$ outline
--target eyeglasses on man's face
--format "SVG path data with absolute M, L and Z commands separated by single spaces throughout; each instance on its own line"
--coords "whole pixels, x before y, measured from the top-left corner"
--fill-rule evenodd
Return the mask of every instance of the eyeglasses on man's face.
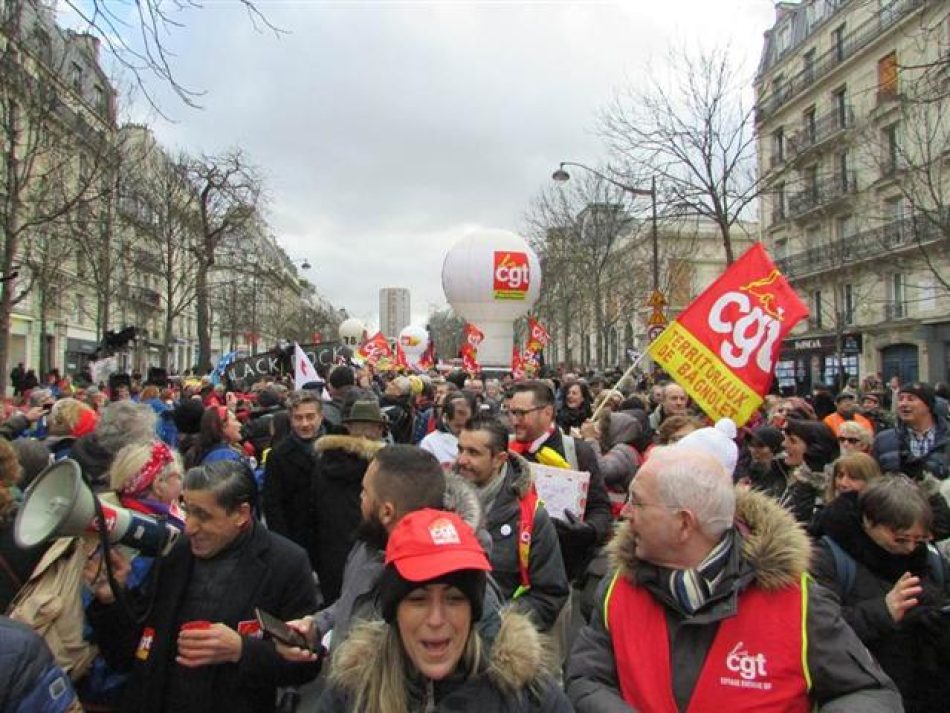
M 508 412 L 512 418 L 520 419 L 525 418 L 529 414 L 533 412 L 541 410 L 544 406 L 538 406 L 529 409 L 525 409 L 509 408 Z

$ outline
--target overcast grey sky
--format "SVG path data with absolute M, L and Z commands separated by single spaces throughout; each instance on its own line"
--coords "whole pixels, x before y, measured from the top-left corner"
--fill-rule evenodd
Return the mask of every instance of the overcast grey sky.
M 314 265 L 308 276 L 332 302 L 375 326 L 379 287 L 410 287 L 414 320 L 423 320 L 431 308 L 445 305 L 439 277 L 444 254 L 466 231 L 487 227 L 521 231 L 525 210 L 562 159 L 594 164 L 604 159 L 604 149 L 595 132 L 597 112 L 618 88 L 639 79 L 647 62 L 661 63 L 670 45 L 730 44 L 752 74 L 774 12 L 771 0 L 677 0 L 582 3 L 540 2 L 338 2 L 263 0 L 258 3 L 274 23 L 290 32 L 280 38 L 256 31 L 236 1 L 207 0 L 203 9 L 184 14 L 185 26 L 171 36 L 176 76 L 185 86 L 206 90 L 201 111 L 190 110 L 162 91 L 157 94 L 177 124 L 133 110 L 133 119 L 147 119 L 166 148 L 210 153 L 235 145 L 243 146 L 266 175 L 271 198 L 270 219 L 279 241 L 293 258 L 307 258 Z

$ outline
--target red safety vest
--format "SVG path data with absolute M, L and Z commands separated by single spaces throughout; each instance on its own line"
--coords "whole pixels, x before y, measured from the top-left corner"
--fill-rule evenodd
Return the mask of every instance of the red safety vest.
M 688 713 L 705 713 L 709 711 L 805 713 L 811 709 L 808 695 L 811 685 L 807 664 L 807 637 L 804 622 L 807 609 L 807 582 L 803 574 L 801 583 L 768 592 L 753 585 L 739 595 L 738 614 L 722 621 L 707 655 L 687 708 Z M 605 597 L 605 624 L 611 637 L 621 694 L 625 701 L 642 713 L 678 713 L 673 693 L 668 630 L 665 610 L 646 589 L 631 584 L 626 578 L 616 575 Z

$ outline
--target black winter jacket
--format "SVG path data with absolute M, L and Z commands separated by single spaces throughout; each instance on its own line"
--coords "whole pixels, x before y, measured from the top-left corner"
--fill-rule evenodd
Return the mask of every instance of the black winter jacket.
M 417 674 L 405 681 L 410 710 L 440 713 L 570 713 L 572 709 L 567 699 L 544 668 L 542 646 L 538 633 L 526 617 L 510 611 L 502 616 L 501 627 L 481 671 L 472 675 L 464 671 L 456 671 L 440 681 L 427 681 Z M 362 623 L 353 631 L 335 659 L 336 673 L 331 679 L 331 686 L 318 701 L 316 713 L 351 713 L 351 693 L 362 685 L 372 670 L 384 665 L 385 649 L 383 640 L 389 626 L 382 622 Z
M 314 542 L 315 566 L 324 600 L 323 605 L 328 606 L 339 598 L 346 561 L 355 541 L 355 534 L 361 520 L 360 498 L 363 477 L 371 459 L 384 443 L 351 436 L 329 435 L 316 440 L 315 447 L 319 460 L 314 469 L 312 488 Z
M 290 435 L 271 450 L 266 464 L 263 491 L 263 510 L 268 528 L 286 537 L 304 548 L 309 555 L 312 567 L 316 569 L 316 555 L 313 516 L 313 480 L 317 464 L 317 460 L 313 445 Z
M 130 713 L 164 713 L 169 676 L 175 671 L 176 642 L 181 623 L 179 610 L 185 600 L 194 560 L 187 539 L 182 537 L 158 568 L 154 568 L 143 589 L 142 603 L 147 602 L 153 588 L 157 588 L 152 609 L 143 626 L 137 625 L 118 604 L 105 606 L 95 601 L 87 610 L 101 652 L 114 669 L 132 671 L 121 710 Z M 315 588 L 305 553 L 295 544 L 257 524 L 230 574 L 227 589 L 231 593 L 214 619 L 237 631 L 240 622 L 253 622 L 257 606 L 281 620 L 299 619 L 316 608 Z M 210 666 L 212 679 L 210 685 L 195 688 L 192 710 L 204 713 L 267 713 L 274 710 L 277 687 L 300 685 L 317 676 L 318 664 L 290 663 L 279 656 L 272 641 L 245 634 L 241 658 L 237 663 Z M 151 645 L 143 657 L 140 641 L 150 628 L 153 633 Z
M 527 493 L 533 481 L 527 462 L 516 454 L 509 453 L 509 462 L 503 472 L 505 480 L 489 511 L 485 516 L 485 527 L 492 539 L 490 555 L 493 576 L 505 600 L 510 600 L 521 583 L 518 556 L 518 546 L 520 519 L 520 501 Z M 535 513 L 530 547 L 528 573 L 531 587 L 512 603 L 516 610 L 529 614 L 540 631 L 547 631 L 552 627 L 568 597 L 569 589 L 556 531 L 544 506 L 539 506 Z
M 944 710 L 950 691 L 950 619 L 938 609 L 950 602 L 946 583 L 950 568 L 944 567 L 942 587 L 935 579 L 924 544 L 909 556 L 890 554 L 875 544 L 863 529 L 856 493 L 845 493 L 827 506 L 817 520 L 818 534 L 830 537 L 855 561 L 852 587 L 846 591 L 844 574 L 838 572 L 831 548 L 824 540 L 818 541 L 812 570 L 816 580 L 835 593 L 841 603 L 843 616 L 893 680 L 904 697 L 907 712 Z M 885 597 L 895 583 L 907 571 L 920 578 L 924 590 L 918 598 L 920 603 L 908 611 L 901 623 L 895 623 L 886 606 Z

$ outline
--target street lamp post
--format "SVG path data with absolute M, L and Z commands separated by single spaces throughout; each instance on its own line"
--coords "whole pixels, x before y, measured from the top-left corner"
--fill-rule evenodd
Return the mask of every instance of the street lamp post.
M 649 340 L 653 341 L 662 331 L 666 324 L 666 319 L 661 309 L 666 305 L 666 299 L 660 289 L 659 272 L 657 196 L 655 175 L 651 177 L 650 189 L 638 188 L 621 182 L 595 169 L 577 162 L 566 161 L 559 164 L 559 168 L 552 174 L 552 179 L 560 184 L 570 180 L 570 175 L 563 167 L 568 166 L 573 166 L 584 170 L 634 196 L 648 196 L 651 200 L 652 222 L 652 281 L 653 292 L 648 304 L 654 309 L 648 321 L 648 332 Z

